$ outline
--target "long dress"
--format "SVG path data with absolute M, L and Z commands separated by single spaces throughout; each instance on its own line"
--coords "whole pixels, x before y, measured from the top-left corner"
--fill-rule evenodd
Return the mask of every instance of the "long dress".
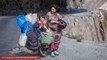
M 62 34 L 62 30 L 57 28 L 57 24 L 54 24 L 48 23 L 48 26 L 53 34 L 53 40 L 50 46 L 50 50 L 53 51 L 58 50 L 61 38 Z M 53 13 L 49 12 L 47 14 L 48 21 L 52 20 L 56 20 L 61 19 L 61 17 L 59 13 L 51 14 Z

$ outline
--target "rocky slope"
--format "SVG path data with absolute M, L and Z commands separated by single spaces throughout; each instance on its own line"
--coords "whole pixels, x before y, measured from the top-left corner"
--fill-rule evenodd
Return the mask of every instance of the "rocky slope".
M 103 7 L 105 8 L 104 6 L 106 5 L 107 0 L 67 0 L 67 7 L 68 9 L 72 9 L 72 8 L 78 8 L 78 9 L 87 9 L 88 10 L 98 9 L 98 8 Z M 103 8 L 101 8 L 102 10 Z M 107 8 L 107 7 L 106 7 Z
M 68 14 L 64 15 L 66 20 L 65 20 L 68 24 L 67 28 L 65 29 L 64 34 L 65 35 L 68 37 L 73 38 L 75 38 L 79 40 L 83 39 L 88 40 L 102 41 L 106 41 L 107 39 L 107 11 L 103 10 L 95 10 L 93 11 L 87 12 L 76 14 Z
M 98 9 L 102 9 L 107 10 L 107 2 L 106 2 Z

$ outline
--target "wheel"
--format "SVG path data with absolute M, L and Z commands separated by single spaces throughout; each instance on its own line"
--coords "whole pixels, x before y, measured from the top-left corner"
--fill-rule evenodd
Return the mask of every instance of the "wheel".
M 47 45 L 41 45 L 39 48 L 39 52 L 42 57 L 43 57 L 47 56 L 48 52 L 47 53 L 48 47 Z

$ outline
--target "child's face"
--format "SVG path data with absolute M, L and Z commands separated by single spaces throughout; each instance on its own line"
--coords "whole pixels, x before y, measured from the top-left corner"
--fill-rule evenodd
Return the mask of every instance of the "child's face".
M 46 19 L 44 17 L 40 17 L 40 21 L 44 21 Z
M 52 13 L 56 13 L 56 9 L 53 7 L 52 6 L 51 11 Z

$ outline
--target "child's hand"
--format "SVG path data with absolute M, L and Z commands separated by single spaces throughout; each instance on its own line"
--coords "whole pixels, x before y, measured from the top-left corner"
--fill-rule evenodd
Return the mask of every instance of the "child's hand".
M 46 31 L 47 33 L 51 33 L 51 31 L 47 29 Z
M 60 22 L 56 21 L 53 21 L 52 19 L 51 23 L 55 23 L 58 24 Z
M 47 30 L 46 30 L 47 33 L 51 31 Z

